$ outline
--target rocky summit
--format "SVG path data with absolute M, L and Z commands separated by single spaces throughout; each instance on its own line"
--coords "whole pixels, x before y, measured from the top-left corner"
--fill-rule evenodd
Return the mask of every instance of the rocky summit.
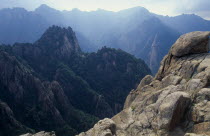
M 147 76 L 143 79 L 137 89 L 131 91 L 126 100 L 123 111 L 122 111 L 111 119 L 105 119 L 98 122 L 93 128 L 86 132 L 81 133 L 79 136 L 209 136 L 210 134 L 210 56 L 209 51 L 210 37 L 210 32 L 191 32 L 180 37 L 162 61 L 158 72 L 155 77 Z

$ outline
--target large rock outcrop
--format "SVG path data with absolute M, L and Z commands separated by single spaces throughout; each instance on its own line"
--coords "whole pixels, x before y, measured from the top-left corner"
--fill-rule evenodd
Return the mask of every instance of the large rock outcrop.
M 210 32 L 202 32 L 198 31 L 196 32 L 192 32 L 181 36 L 172 47 L 171 51 L 172 55 L 177 56 L 175 57 L 180 57 L 185 55 L 199 53 L 204 53 L 208 52 L 210 47 L 209 42 L 209 40 Z
M 210 135 L 210 69 L 210 54 L 208 54 L 210 41 L 209 40 L 210 32 L 193 32 L 188 34 L 181 36 L 173 46 L 169 52 L 162 61 L 160 68 L 155 77 L 147 76 L 143 79 L 137 89 L 131 91 L 126 100 L 124 110 L 112 118 L 112 120 L 116 125 L 116 131 L 108 136 L 205 136 Z M 95 134 L 95 132 L 92 128 L 88 133 Z M 86 132 L 81 136 L 89 136 Z

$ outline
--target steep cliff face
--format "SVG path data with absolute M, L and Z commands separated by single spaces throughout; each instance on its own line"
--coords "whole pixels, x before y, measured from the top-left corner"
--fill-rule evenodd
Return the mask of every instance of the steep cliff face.
M 57 131 L 57 134 L 61 134 L 63 130 L 69 135 L 74 135 L 78 126 L 75 126 L 75 128 L 71 128 L 71 124 L 74 124 L 74 121 L 79 121 L 78 124 L 86 126 L 84 123 L 85 122 L 92 117 L 91 116 L 83 114 L 75 109 L 71 104 L 68 98 L 65 94 L 60 84 L 56 81 L 48 82 L 50 81 L 42 81 L 34 75 L 33 70 L 29 67 L 25 66 L 13 56 L 12 56 L 5 52 L 0 51 L 0 70 L 1 74 L 0 79 L 0 93 L 1 91 L 0 100 L 0 109 L 1 121 L 0 125 L 2 126 L 0 130 L 0 134 L 3 136 L 11 136 L 21 134 L 28 132 L 32 132 L 39 131 L 44 129 L 50 131 L 48 130 L 53 130 Z
M 120 30 L 116 29 L 112 30 L 113 31 L 110 35 L 110 31 L 107 35 L 104 36 L 102 40 L 104 41 L 103 45 L 106 45 L 110 47 L 119 48 L 124 50 L 142 59 L 147 63 L 151 70 L 153 74 L 156 74 L 160 65 L 160 63 L 163 58 L 167 53 L 172 45 L 180 35 L 176 31 L 171 28 L 167 26 L 158 19 L 154 17 L 149 17 L 151 18 L 142 21 L 142 23 L 141 23 L 134 21 L 133 22 L 137 23 L 134 25 L 130 25 L 132 24 L 128 25 L 131 26 L 129 31 L 124 31 L 123 34 Z
M 147 76 L 142 80 L 136 90 L 131 91 L 126 100 L 123 112 L 122 111 L 111 119 L 105 119 L 97 123 L 93 128 L 86 132 L 79 135 L 80 136 L 157 136 L 206 136 L 210 135 L 210 96 L 210 54 L 208 54 L 210 41 L 210 32 L 191 32 L 193 33 L 186 34 L 180 37 L 162 61 L 159 71 L 155 77 Z
M 75 54 L 81 53 L 81 50 L 78 43 L 76 36 L 71 27 L 66 28 L 62 28 L 57 26 L 53 26 L 49 28 L 48 28 L 44 34 L 42 36 L 35 44 L 35 45 L 41 47 L 39 48 L 44 48 L 41 50 L 46 51 L 47 49 L 47 53 L 51 55 L 56 55 L 54 56 L 66 58 L 73 54 L 71 53 L 77 53 Z

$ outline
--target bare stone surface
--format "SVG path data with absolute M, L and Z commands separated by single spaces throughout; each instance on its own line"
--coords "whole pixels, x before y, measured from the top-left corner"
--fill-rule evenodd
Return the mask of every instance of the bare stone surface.
M 146 85 L 148 85 L 152 82 L 153 78 L 151 75 L 148 75 L 144 77 L 141 81 L 138 87 L 136 88 L 140 89 Z
M 47 132 L 41 131 L 41 132 L 34 134 L 26 133 L 28 134 L 20 135 L 21 136 L 56 136 L 54 132 Z
M 79 136 L 115 136 L 116 132 L 116 126 L 114 122 L 110 119 L 106 119 L 108 118 L 105 119 L 100 121 L 96 124 L 94 126 L 92 129 L 86 132 L 84 132 L 78 135 Z
M 209 135 L 201 134 L 189 133 L 187 133 L 183 136 L 207 136 Z
M 160 69 L 154 78 L 147 76 L 143 79 L 137 89 L 131 91 L 126 100 L 123 111 L 114 116 L 112 120 L 116 125 L 116 133 L 108 133 L 112 136 L 210 136 L 210 61 L 210 54 L 207 53 L 209 49 L 209 38 L 210 32 L 193 32 L 180 37 L 170 50 L 168 55 L 165 56 L 161 63 Z M 78 136 L 90 136 L 86 134 L 96 134 L 94 128 Z
M 175 43 L 172 47 L 171 51 L 172 55 L 177 56 L 175 57 L 180 57 L 188 54 L 201 53 L 207 53 L 209 50 L 209 40 L 210 32 L 203 32 L 197 31 L 199 32 L 192 32 L 181 36 Z

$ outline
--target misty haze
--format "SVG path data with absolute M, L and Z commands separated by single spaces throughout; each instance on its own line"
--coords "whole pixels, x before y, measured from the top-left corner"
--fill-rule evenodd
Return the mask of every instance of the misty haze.
M 63 0 L 0 0 L 0 110 L 0 136 L 210 136 L 210 130 L 210 57 L 209 53 L 210 47 L 210 0 L 173 0 L 169 1 L 163 0 L 109 0 L 105 1 L 87 0 L 69 1 Z

